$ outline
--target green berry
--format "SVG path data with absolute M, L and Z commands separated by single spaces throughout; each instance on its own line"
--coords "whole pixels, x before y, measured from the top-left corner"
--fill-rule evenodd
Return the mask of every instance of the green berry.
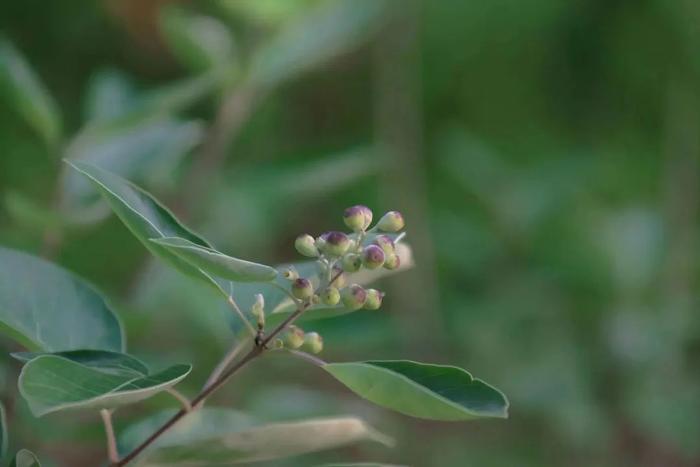
M 256 317 L 258 326 L 264 327 L 265 323 L 264 302 L 264 298 L 262 294 L 255 294 L 255 301 L 251 308 L 251 314 Z
M 326 255 L 338 257 L 342 256 L 348 249 L 350 245 L 350 238 L 344 233 L 336 231 L 332 231 L 322 235 L 323 243 L 322 250 Z
M 376 245 L 369 245 L 363 250 L 363 254 L 362 258 L 363 262 L 363 265 L 369 269 L 375 269 L 380 267 L 384 264 L 385 260 L 385 254 L 383 249 Z
M 399 255 L 394 253 L 395 254 L 387 255 L 385 259 L 384 265 L 383 265 L 385 269 L 392 270 L 397 269 L 400 265 L 400 259 Z
M 291 267 L 285 269 L 282 273 L 283 277 L 288 280 L 291 281 L 297 280 L 299 276 L 297 271 L 293 266 L 289 266 Z
M 355 284 L 343 289 L 341 292 L 341 298 L 343 303 L 345 307 L 353 310 L 360 309 L 364 304 L 366 300 L 367 296 L 365 289 L 359 285 Z
M 344 210 L 344 222 L 349 228 L 356 232 L 360 232 L 366 230 L 371 223 L 373 216 L 372 212 L 368 207 L 361 205 L 355 205 Z
M 305 334 L 302 349 L 315 354 L 320 353 L 323 349 L 323 339 L 318 333 L 314 332 L 310 332 Z
M 366 289 L 366 300 L 363 306 L 364 309 L 372 310 L 376 310 L 380 308 L 384 295 L 384 293 L 375 289 Z
M 344 256 L 341 263 L 344 271 L 349 272 L 356 272 L 361 268 L 362 264 L 362 258 L 359 254 L 349 253 Z
M 316 247 L 314 238 L 311 235 L 305 234 L 298 236 L 295 242 L 295 247 L 298 252 L 303 255 L 309 257 L 317 257 L 319 254 L 318 248 Z
M 384 251 L 386 255 L 389 255 L 395 253 L 395 245 L 393 240 L 387 235 L 379 235 L 374 239 L 374 243 L 380 247 Z
M 313 287 L 311 283 L 308 279 L 304 278 L 297 278 L 292 284 L 291 289 L 293 296 L 301 300 L 305 300 L 311 298 L 314 292 Z
M 340 300 L 340 293 L 338 289 L 334 286 L 330 286 L 323 290 L 321 294 L 321 301 L 326 305 L 332 306 L 338 304 Z
M 379 230 L 386 232 L 397 232 L 401 230 L 405 225 L 403 217 L 401 213 L 397 211 L 389 211 L 378 221 L 377 226 Z
M 294 325 L 290 325 L 284 333 L 282 338 L 285 347 L 293 349 L 297 349 L 303 345 L 305 335 L 304 331 L 300 328 Z

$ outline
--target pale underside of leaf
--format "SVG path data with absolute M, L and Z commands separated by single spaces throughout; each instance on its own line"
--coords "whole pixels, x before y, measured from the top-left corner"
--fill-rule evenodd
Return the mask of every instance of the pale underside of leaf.
M 26 449 L 22 449 L 17 452 L 9 467 L 41 467 L 41 464 L 35 454 L 30 451 Z
M 210 274 L 230 281 L 247 282 L 267 282 L 273 280 L 277 275 L 277 271 L 272 267 L 228 256 L 213 249 L 197 245 L 185 239 L 174 237 L 168 237 L 152 240 L 152 242 L 162 246 L 196 267 L 201 269 Z
M 128 374 L 104 371 L 78 363 L 63 357 L 52 355 L 42 355 L 32 360 L 24 366 L 19 378 L 19 389 L 34 414 L 40 416 L 59 410 L 85 408 L 110 408 L 139 401 L 152 396 L 175 385 L 188 375 L 191 370 L 191 365 L 175 365 L 152 375 L 134 377 Z
M 245 463 L 282 458 L 338 447 L 366 440 L 392 445 L 393 441 L 370 427 L 361 420 L 353 417 L 326 418 L 260 425 L 239 413 L 228 409 L 208 407 L 187 416 L 157 444 L 141 457 L 138 466 L 193 466 L 226 465 L 236 463 Z M 123 447 L 129 449 L 149 432 L 156 423 L 147 420 L 129 428 L 120 438 L 128 440 Z

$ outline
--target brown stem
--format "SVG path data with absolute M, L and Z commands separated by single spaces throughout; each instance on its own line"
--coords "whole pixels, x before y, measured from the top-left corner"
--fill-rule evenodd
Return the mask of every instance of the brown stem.
M 225 372 L 217 379 L 203 389 L 189 404 L 193 407 L 197 407 L 210 395 L 225 383 L 232 376 L 250 362 L 262 354 L 267 349 L 267 344 L 288 326 L 294 322 L 310 305 L 308 302 L 302 305 L 279 325 L 264 339 L 258 345 L 254 345 L 245 356 Z M 182 409 L 175 414 L 156 431 L 144 441 L 123 458 L 117 462 L 112 463 L 112 467 L 118 467 L 126 465 L 130 462 L 182 418 L 190 412 L 186 410 Z M 337 279 L 338 275 L 333 280 Z

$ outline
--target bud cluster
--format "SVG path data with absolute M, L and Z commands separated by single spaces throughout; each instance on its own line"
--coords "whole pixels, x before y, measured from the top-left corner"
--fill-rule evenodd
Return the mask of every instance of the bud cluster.
M 364 268 L 371 270 L 383 268 L 391 270 L 400 267 L 400 258 L 397 253 L 393 239 L 389 234 L 396 233 L 404 228 L 404 218 L 398 211 L 389 211 L 370 229 L 374 214 L 367 206 L 357 205 L 345 209 L 343 216 L 344 223 L 352 232 L 348 234 L 338 231 L 329 231 L 315 238 L 308 234 L 300 235 L 295 242 L 295 247 L 300 254 L 309 257 L 317 258 L 321 280 L 321 287 L 315 292 L 310 281 L 295 274 L 296 271 L 289 270 L 283 273 L 291 282 L 291 293 L 296 299 L 314 304 L 321 303 L 328 306 L 334 306 L 341 303 L 344 307 L 354 310 L 362 308 L 372 310 L 380 308 L 384 293 L 374 289 L 365 289 L 357 284 L 345 285 L 346 274 L 354 273 Z

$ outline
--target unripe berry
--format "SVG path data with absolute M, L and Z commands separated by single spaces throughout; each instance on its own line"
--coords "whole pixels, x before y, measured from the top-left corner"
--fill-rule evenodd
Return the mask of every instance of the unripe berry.
M 401 230 L 405 225 L 403 217 L 401 213 L 397 211 L 389 211 L 378 221 L 377 226 L 379 230 L 387 232 L 397 232 Z
M 322 291 L 321 295 L 321 299 L 324 304 L 332 306 L 338 304 L 340 300 L 340 293 L 338 289 L 334 286 L 330 286 Z
M 313 287 L 311 283 L 308 279 L 304 278 L 297 278 L 292 284 L 291 289 L 293 296 L 301 300 L 305 300 L 311 298 L 313 295 Z
M 344 233 L 336 231 L 331 231 L 322 236 L 324 242 L 321 250 L 326 254 L 332 256 L 342 256 L 348 249 L 350 245 L 350 238 Z
M 363 231 L 367 229 L 371 223 L 373 216 L 372 212 L 368 207 L 361 205 L 355 205 L 344 210 L 344 221 L 347 226 L 354 231 L 357 232 Z
M 365 289 L 358 285 L 354 284 L 346 288 L 341 291 L 341 298 L 345 307 L 353 310 L 360 309 L 364 304 L 366 300 L 367 296 Z
M 395 251 L 395 245 L 393 240 L 387 235 L 379 235 L 374 239 L 374 243 L 380 247 L 385 253 L 387 255 L 393 254 Z
M 349 253 L 344 256 L 341 263 L 344 271 L 349 272 L 356 272 L 361 268 L 362 264 L 362 259 L 360 255 L 352 253 Z
M 323 339 L 318 333 L 314 332 L 306 333 L 304 337 L 303 350 L 316 354 L 320 353 L 323 349 Z
M 363 306 L 364 309 L 372 310 L 376 310 L 380 308 L 384 295 L 384 293 L 375 289 L 366 289 L 366 300 Z
M 320 304 L 321 302 L 321 297 L 317 294 L 313 294 L 313 295 L 311 298 L 311 303 L 315 305 Z
M 400 265 L 400 259 L 399 255 L 394 253 L 394 254 L 387 255 L 385 259 L 384 265 L 383 265 L 385 269 L 392 270 L 397 269 Z
M 297 270 L 292 266 L 293 267 L 286 268 L 282 273 L 283 277 L 289 281 L 293 281 L 299 278 L 299 276 Z
M 368 245 L 363 251 L 363 265 L 369 269 L 375 269 L 380 267 L 384 264 L 385 260 L 385 254 L 383 250 L 379 246 L 375 245 Z
M 258 326 L 262 328 L 265 324 L 264 302 L 264 298 L 262 294 L 255 294 L 255 301 L 251 308 L 251 312 L 256 318 Z
M 306 234 L 303 234 L 296 238 L 295 243 L 295 247 L 298 252 L 304 256 L 311 257 L 317 257 L 319 254 L 318 248 L 316 246 L 314 238 L 310 235 Z
M 282 337 L 285 347 L 293 349 L 297 349 L 303 345 L 305 336 L 304 331 L 300 328 L 294 325 L 290 325 L 284 333 L 283 337 Z

